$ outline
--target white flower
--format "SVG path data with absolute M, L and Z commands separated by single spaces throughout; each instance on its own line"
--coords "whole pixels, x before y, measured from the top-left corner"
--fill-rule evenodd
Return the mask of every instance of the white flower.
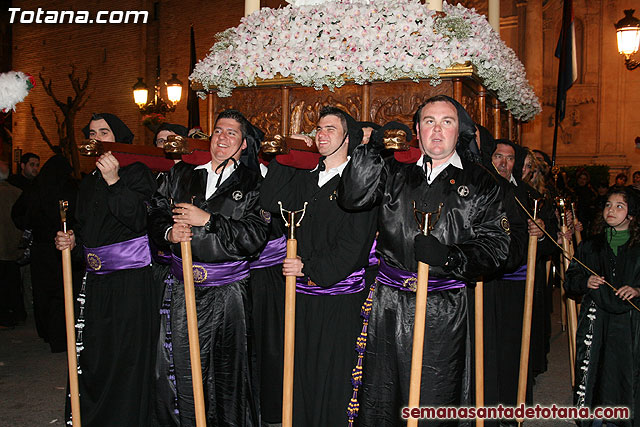
M 441 82 L 438 71 L 459 63 L 471 62 L 487 88 L 495 92 L 498 98 L 515 117 L 522 120 L 529 120 L 541 111 L 539 100 L 526 80 L 524 66 L 489 25 L 485 17 L 478 14 L 472 9 L 444 4 L 445 18 L 439 18 L 418 0 L 332 0 L 291 0 L 288 6 L 277 9 L 264 8 L 242 19 L 241 24 L 217 35 L 217 40 L 207 56 L 197 64 L 189 78 L 202 84 L 205 90 L 215 88 L 220 96 L 229 96 L 234 87 L 254 85 L 257 78 L 268 79 L 279 75 L 291 78 L 297 83 L 319 89 L 340 87 L 348 78 L 360 84 L 374 80 L 390 81 L 401 78 L 430 79 L 433 86 Z

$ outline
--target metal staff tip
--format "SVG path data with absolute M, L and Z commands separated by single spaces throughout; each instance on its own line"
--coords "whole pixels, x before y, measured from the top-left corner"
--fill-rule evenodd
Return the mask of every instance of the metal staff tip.
M 443 203 L 439 204 L 437 211 L 430 212 L 426 212 L 418 210 L 416 206 L 416 202 L 413 200 L 413 208 L 414 216 L 418 224 L 420 230 L 425 236 L 430 234 L 439 218 L 443 207 Z
M 59 200 L 59 204 L 60 214 L 61 219 L 62 231 L 66 233 L 67 231 L 67 220 L 66 216 L 68 208 L 68 201 L 64 200 Z
M 299 227 L 305 215 L 308 202 L 304 202 L 303 208 L 299 210 L 288 210 L 284 209 L 281 201 L 277 201 L 280 208 L 280 212 L 285 224 L 288 228 L 288 239 L 295 239 L 295 228 Z M 296 223 L 295 218 L 297 214 L 301 214 L 299 218 Z

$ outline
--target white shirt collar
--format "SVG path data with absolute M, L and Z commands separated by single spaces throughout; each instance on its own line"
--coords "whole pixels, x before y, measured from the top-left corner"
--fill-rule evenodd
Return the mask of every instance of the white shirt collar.
M 322 187 L 334 177 L 337 175 L 341 176 L 342 173 L 348 163 L 350 159 L 350 156 L 347 156 L 347 160 L 343 163 L 335 167 L 328 170 L 324 170 L 319 172 L 318 181 L 318 187 Z M 318 166 L 311 171 L 312 172 L 318 169 Z
M 212 163 L 211 161 L 205 164 L 195 167 L 195 170 L 204 169 L 208 171 L 207 180 L 207 186 L 206 190 L 205 199 L 207 199 L 214 194 L 218 187 L 218 181 L 220 174 L 216 173 L 212 168 Z M 230 177 L 236 169 L 236 164 L 233 162 L 229 162 L 222 172 L 222 176 L 219 183 L 220 185 Z
M 431 168 L 430 164 L 427 165 L 428 169 L 427 174 L 427 181 L 430 185 L 435 179 L 447 166 L 452 165 L 460 169 L 464 169 L 460 157 L 456 151 L 454 151 L 453 155 L 445 162 L 438 166 Z M 421 156 L 416 163 L 416 166 L 423 168 L 424 166 L 424 156 Z
M 516 180 L 512 174 L 509 180 L 509 182 L 516 186 L 518 186 L 518 184 Z

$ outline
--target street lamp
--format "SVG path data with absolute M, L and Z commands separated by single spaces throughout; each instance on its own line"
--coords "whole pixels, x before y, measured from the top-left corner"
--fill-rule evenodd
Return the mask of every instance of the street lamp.
M 640 20 L 633 15 L 635 9 L 629 9 L 624 11 L 625 15 L 626 16 L 614 24 L 617 34 L 617 41 L 619 53 L 625 56 L 625 64 L 628 70 L 632 70 L 640 66 L 640 62 L 636 61 L 630 59 L 630 56 L 638 51 L 640 43 Z
M 158 113 L 162 114 L 175 111 L 176 105 L 180 101 L 182 92 L 182 83 L 177 77 L 177 73 L 172 73 L 172 77 L 165 84 L 167 87 L 167 94 L 168 102 L 163 100 L 160 91 L 160 56 L 157 57 L 156 78 L 156 82 L 154 88 L 154 96 L 152 100 L 148 101 L 148 89 L 142 77 L 138 77 L 138 81 L 133 86 L 133 91 L 134 101 L 138 106 L 142 114 Z

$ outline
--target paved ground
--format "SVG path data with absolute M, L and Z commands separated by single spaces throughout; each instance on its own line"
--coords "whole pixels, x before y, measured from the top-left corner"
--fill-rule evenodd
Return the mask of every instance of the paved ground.
M 26 324 L 11 330 L 0 330 L 0 427 L 23 427 L 60 426 L 64 425 L 64 397 L 66 381 L 66 353 L 54 354 L 50 353 L 48 345 L 38 338 L 33 323 L 33 317 L 30 312 Z M 566 334 L 562 333 L 558 317 L 559 309 L 556 309 L 553 321 L 551 352 L 549 356 L 549 371 L 538 376 L 534 392 L 534 402 L 544 405 L 553 404 L 567 406 L 571 405 L 571 398 L 568 355 Z M 538 427 L 568 426 L 574 423 L 567 420 L 528 421 L 525 426 Z

